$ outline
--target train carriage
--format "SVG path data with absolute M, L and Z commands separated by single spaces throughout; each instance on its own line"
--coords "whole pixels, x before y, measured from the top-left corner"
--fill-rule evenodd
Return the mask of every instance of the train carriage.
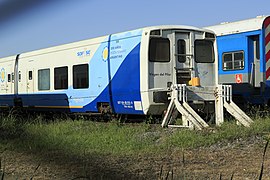
M 81 112 L 109 112 L 120 114 L 139 114 L 144 115 L 148 114 L 161 115 L 168 105 L 168 90 L 172 84 L 186 84 L 195 77 L 201 79 L 198 85 L 205 86 L 212 86 L 217 84 L 216 65 L 215 61 L 216 57 L 215 39 L 215 35 L 210 31 L 187 26 L 154 26 L 110 35 L 35 51 L 23 53 L 13 56 L 0 59 L 1 78 L 0 87 L 0 107 L 5 108 L 17 106 L 29 109 L 52 111 Z
M 240 100 L 239 103 L 248 102 L 255 104 L 269 104 L 270 94 L 270 20 L 270 16 L 259 16 L 255 18 L 234 22 L 226 22 L 218 25 L 206 27 L 205 28 L 212 30 L 216 33 L 217 37 L 219 64 L 218 70 L 219 78 L 219 83 L 224 84 L 233 84 L 233 93 L 236 100 Z

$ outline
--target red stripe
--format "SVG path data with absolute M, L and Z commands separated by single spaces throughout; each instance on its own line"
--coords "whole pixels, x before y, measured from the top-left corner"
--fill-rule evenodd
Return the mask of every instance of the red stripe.
M 267 63 L 270 58 L 270 50 L 269 50 L 266 55 L 266 61 Z
M 270 58 L 270 50 L 268 50 L 268 52 L 266 54 L 266 63 Z
M 267 35 L 265 39 L 265 45 L 267 45 L 269 43 L 270 39 L 270 33 L 268 34 Z
M 264 22 L 264 28 L 268 28 L 267 27 L 270 23 L 270 17 L 269 17 L 265 19 Z
M 270 75 L 270 68 L 268 68 L 266 72 L 266 81 Z

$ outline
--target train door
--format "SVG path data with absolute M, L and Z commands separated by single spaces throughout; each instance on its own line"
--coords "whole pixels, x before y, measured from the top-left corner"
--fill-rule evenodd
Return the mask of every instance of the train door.
M 255 87 L 260 87 L 260 84 L 263 80 L 262 74 L 260 71 L 260 50 L 259 35 L 255 35 L 257 36 L 251 36 L 249 42 L 250 43 L 249 48 L 248 57 L 252 59 L 249 60 L 250 63 L 251 61 L 251 70 L 250 83 Z
M 164 88 L 169 88 L 171 84 L 188 84 L 191 78 L 192 69 L 193 57 L 191 49 L 191 39 L 190 41 L 191 32 L 182 32 L 171 30 L 165 30 L 162 32 L 162 36 L 157 37 L 157 36 L 150 37 L 149 54 L 149 89 Z
M 27 85 L 26 90 L 27 88 L 27 93 L 33 93 L 34 91 L 34 82 L 33 77 L 34 73 L 33 69 L 28 69 L 26 73 L 26 77 L 27 75 L 26 79 Z
M 174 69 L 176 73 L 176 78 L 174 78 L 177 84 L 188 84 L 188 81 L 191 79 L 192 61 L 193 56 L 191 52 L 190 43 L 191 42 L 190 37 L 190 32 L 176 32 L 172 34 L 173 50 L 173 57 Z

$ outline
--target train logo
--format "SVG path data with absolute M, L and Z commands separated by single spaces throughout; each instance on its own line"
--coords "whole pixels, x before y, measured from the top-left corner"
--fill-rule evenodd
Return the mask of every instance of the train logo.
M 108 58 L 108 47 L 107 46 L 103 49 L 102 56 L 103 61 L 106 61 Z
M 1 82 L 4 82 L 5 80 L 5 69 L 3 67 L 1 70 Z

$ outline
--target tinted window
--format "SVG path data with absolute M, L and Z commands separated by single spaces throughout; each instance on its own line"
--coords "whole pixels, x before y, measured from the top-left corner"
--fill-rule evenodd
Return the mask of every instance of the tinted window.
M 213 63 L 215 59 L 214 55 L 214 51 L 213 42 L 209 40 L 195 40 L 195 61 L 198 63 Z
M 50 69 L 41 69 L 43 70 L 38 70 L 38 90 L 49 90 L 50 88 Z
M 8 74 L 8 82 L 11 82 L 11 74 Z
M 74 65 L 73 68 L 73 87 L 74 89 L 87 88 L 89 87 L 89 69 L 88 64 L 83 64 L 81 65 Z
M 180 39 L 180 40 L 177 41 L 178 56 L 178 61 L 181 62 L 185 62 L 186 60 L 186 54 L 185 56 L 186 52 L 186 44 L 185 40 Z
M 19 82 L 21 82 L 21 73 L 20 70 L 18 76 L 19 76 L 18 79 L 19 77 Z
M 60 68 L 55 68 L 54 71 L 54 88 L 55 90 L 62 89 L 68 89 L 68 67 L 58 67 Z
M 152 62 L 169 62 L 170 60 L 170 43 L 169 39 L 165 38 L 152 38 L 150 39 L 149 54 L 149 60 Z
M 224 53 L 222 57 L 223 63 L 223 70 L 237 70 L 244 69 L 244 52 L 242 51 L 239 51 L 235 52 L 230 52 Z
M 32 71 L 30 71 L 29 70 L 28 75 L 29 80 L 32 80 Z

